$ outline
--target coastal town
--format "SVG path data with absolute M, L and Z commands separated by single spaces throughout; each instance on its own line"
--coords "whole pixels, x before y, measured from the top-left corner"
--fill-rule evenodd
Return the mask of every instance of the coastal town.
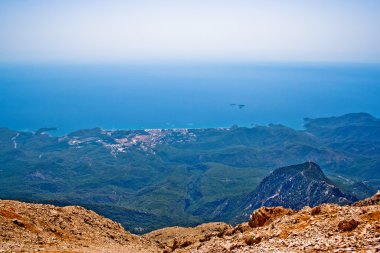
M 109 149 L 111 154 L 115 156 L 119 153 L 127 152 L 128 149 L 132 147 L 137 148 L 142 151 L 152 154 L 155 154 L 155 146 L 162 144 L 167 144 L 191 142 L 196 140 L 196 135 L 190 129 L 179 128 L 181 129 L 155 129 L 133 130 L 105 130 L 99 129 L 99 135 L 88 137 L 85 135 L 66 136 L 60 139 L 60 141 L 67 141 L 68 144 L 76 148 L 81 148 L 83 145 L 93 143 L 98 143 Z

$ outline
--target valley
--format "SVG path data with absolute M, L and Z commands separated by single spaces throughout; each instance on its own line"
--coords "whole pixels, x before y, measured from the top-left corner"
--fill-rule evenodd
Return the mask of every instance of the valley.
M 314 161 L 326 176 L 326 184 L 337 187 L 342 194 L 358 199 L 370 196 L 380 187 L 380 120 L 366 113 L 350 113 L 343 116 L 312 119 L 305 119 L 305 130 L 297 130 L 281 125 L 270 125 L 266 126 L 195 129 L 108 130 L 98 128 L 81 130 L 59 137 L 49 135 L 49 127 L 36 132 L 17 131 L 0 127 L 0 198 L 62 205 L 80 205 L 95 211 L 122 224 L 126 229 L 134 233 L 144 233 L 164 227 L 178 225 L 187 226 L 213 221 L 221 221 L 235 224 L 242 221 L 236 218 L 242 211 L 231 207 L 238 203 L 244 210 L 244 203 L 266 177 L 277 168 Z M 320 204 L 322 200 L 308 203 L 314 205 Z

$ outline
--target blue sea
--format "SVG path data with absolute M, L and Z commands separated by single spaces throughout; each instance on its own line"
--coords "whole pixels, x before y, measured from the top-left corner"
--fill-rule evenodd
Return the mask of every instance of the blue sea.
M 335 116 L 351 112 L 367 112 L 380 117 L 380 65 L 366 64 L 252 63 L 250 64 L 164 64 L 74 65 L 12 64 L 0 65 L 0 126 L 20 130 L 33 130 L 43 127 L 58 127 L 56 134 L 64 134 L 78 129 L 98 127 L 110 129 L 181 128 L 228 127 L 235 124 L 243 126 L 266 125 L 270 123 L 279 123 L 298 129 L 302 129 L 304 117 L 312 117 Z

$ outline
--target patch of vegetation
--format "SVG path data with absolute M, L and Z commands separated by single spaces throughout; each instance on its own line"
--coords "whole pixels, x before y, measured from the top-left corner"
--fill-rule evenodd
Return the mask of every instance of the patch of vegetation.
M 154 132 L 139 130 L 117 131 L 105 131 L 99 128 L 78 131 L 62 137 L 53 137 L 46 134 L 47 129 L 43 129 L 35 133 L 15 131 L 5 128 L 0 128 L 0 188 L 1 198 L 37 201 L 56 201 L 84 205 L 121 223 L 133 232 L 146 231 L 167 225 L 187 225 L 219 219 L 229 221 L 229 217 L 219 218 L 218 214 L 236 200 L 253 191 L 263 178 L 276 168 L 305 162 L 311 160 L 319 164 L 333 181 L 341 185 L 345 191 L 352 192 L 360 198 L 367 196 L 373 188 L 380 188 L 380 125 L 379 120 L 365 114 L 351 114 L 340 117 L 317 119 L 308 119 L 306 130 L 298 131 L 281 125 L 257 126 L 252 128 L 240 127 L 220 129 L 165 130 Z M 345 184 L 338 176 L 346 178 L 358 184 Z M 365 181 L 365 185 L 360 185 L 360 181 Z

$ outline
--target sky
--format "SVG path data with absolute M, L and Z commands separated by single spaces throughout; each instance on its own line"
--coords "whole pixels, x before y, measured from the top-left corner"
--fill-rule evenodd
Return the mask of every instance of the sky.
M 61 62 L 68 63 L 147 62 L 179 61 L 226 62 L 281 61 L 342 62 L 380 62 L 380 1 L 376 0 L 232 0 L 123 0 L 83 0 L 79 1 L 69 0 L 0 0 L 0 62 Z

